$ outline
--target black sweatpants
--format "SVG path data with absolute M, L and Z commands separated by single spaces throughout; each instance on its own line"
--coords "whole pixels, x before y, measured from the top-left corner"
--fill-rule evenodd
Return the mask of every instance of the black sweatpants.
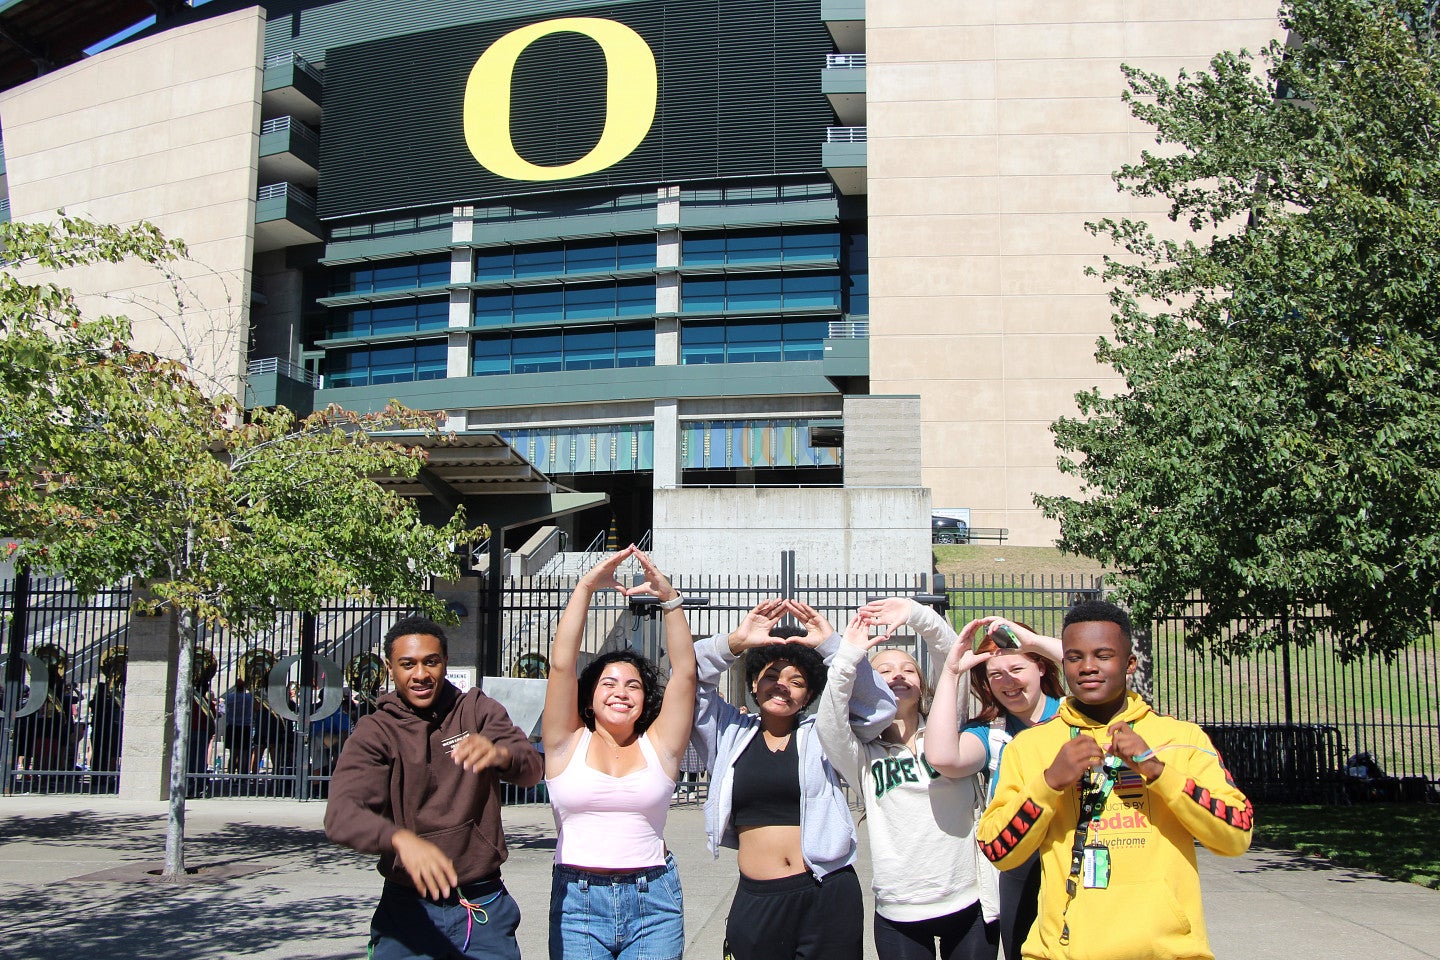
M 935 960 L 937 940 L 940 960 L 995 960 L 998 952 L 998 923 L 986 924 L 981 913 L 981 905 L 977 902 L 945 916 L 910 922 L 893 921 L 875 913 L 873 928 L 875 943 L 879 960 Z
M 827 875 L 822 883 L 809 872 L 775 880 L 759 881 L 741 875 L 726 926 L 727 956 L 737 960 L 862 960 L 863 902 L 859 880 L 853 868 L 846 867 Z
M 1023 864 L 1015 868 L 1000 872 L 999 887 L 1000 937 L 1005 960 L 1021 960 L 1021 949 L 1031 930 L 1037 916 L 1041 874 L 1040 859 L 1038 851 Z

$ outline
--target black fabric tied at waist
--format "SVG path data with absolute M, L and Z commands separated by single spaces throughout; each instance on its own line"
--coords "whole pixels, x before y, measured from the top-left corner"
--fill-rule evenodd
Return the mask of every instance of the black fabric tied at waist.
M 412 886 L 387 880 L 387 886 L 394 890 L 415 898 L 422 899 L 441 905 L 458 905 L 463 901 L 477 902 L 493 896 L 504 889 L 501 873 L 497 871 L 477 881 L 463 882 L 452 888 L 446 897 L 430 897 Z

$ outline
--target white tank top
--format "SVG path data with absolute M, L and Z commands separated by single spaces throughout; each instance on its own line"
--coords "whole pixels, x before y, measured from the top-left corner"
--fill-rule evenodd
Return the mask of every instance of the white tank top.
M 676 782 L 666 775 L 647 734 L 638 740 L 647 765 L 623 777 L 614 777 L 591 768 L 586 761 L 593 732 L 584 728 L 564 770 L 546 782 L 558 832 L 555 862 L 562 865 L 607 870 L 639 870 L 665 863 L 664 825 Z

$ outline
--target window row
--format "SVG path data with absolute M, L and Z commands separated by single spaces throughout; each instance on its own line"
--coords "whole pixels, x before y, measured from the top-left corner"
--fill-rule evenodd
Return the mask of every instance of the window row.
M 685 279 L 682 286 L 682 311 L 689 313 L 741 310 L 769 310 L 789 308 L 809 308 L 840 309 L 840 276 L 835 273 L 822 274 L 795 274 Z
M 703 321 L 683 324 L 681 338 L 681 363 L 690 364 L 738 363 L 818 360 L 823 358 L 823 341 L 828 333 L 828 322 L 820 320 L 786 321 L 768 320 L 741 322 Z
M 474 280 L 481 281 L 573 274 L 600 273 L 621 270 L 653 268 L 656 264 L 656 239 L 650 236 L 594 241 L 590 240 L 478 251 L 475 257 Z
M 410 289 L 447 285 L 450 280 L 450 262 L 448 257 L 440 257 L 380 263 L 335 271 L 331 275 L 330 296 Z
M 324 358 L 322 371 L 324 388 L 351 387 L 439 379 L 445 378 L 447 369 L 447 345 L 445 340 L 390 345 L 329 351 Z
M 331 311 L 327 325 L 327 338 L 338 338 L 354 336 L 383 335 L 436 330 L 444 330 L 448 324 L 448 301 L 441 300 L 413 300 L 361 308 Z
M 645 325 L 528 332 L 476 337 L 472 347 L 472 376 L 651 366 L 655 364 L 655 332 L 653 326 Z
M 682 238 L 682 264 L 689 266 L 828 259 L 838 259 L 840 255 L 840 238 L 836 229 L 824 230 L 790 230 L 778 232 L 711 233 L 687 235 Z
M 649 315 L 655 313 L 655 283 L 647 280 L 509 290 L 477 292 L 474 299 L 473 312 L 475 324 L 480 326 L 531 322 L 588 320 L 615 317 Z

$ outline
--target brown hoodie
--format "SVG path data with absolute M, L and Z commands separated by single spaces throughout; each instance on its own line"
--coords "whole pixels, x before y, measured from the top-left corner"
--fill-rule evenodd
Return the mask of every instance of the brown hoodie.
M 499 703 L 476 689 L 463 693 L 446 681 L 431 708 L 417 711 L 393 691 L 379 698 L 376 712 L 361 719 L 343 748 L 332 777 L 324 824 L 329 839 L 365 853 L 379 853 L 378 871 L 390 881 L 414 887 L 406 870 L 396 859 L 390 838 L 400 829 L 408 829 L 439 847 L 453 861 L 460 883 L 474 882 L 495 873 L 507 857 L 500 812 L 500 778 L 524 787 L 536 784 L 544 773 L 541 757 Z M 511 760 L 507 768 L 467 772 L 450 759 L 448 745 L 465 733 L 475 733 L 509 749 Z

